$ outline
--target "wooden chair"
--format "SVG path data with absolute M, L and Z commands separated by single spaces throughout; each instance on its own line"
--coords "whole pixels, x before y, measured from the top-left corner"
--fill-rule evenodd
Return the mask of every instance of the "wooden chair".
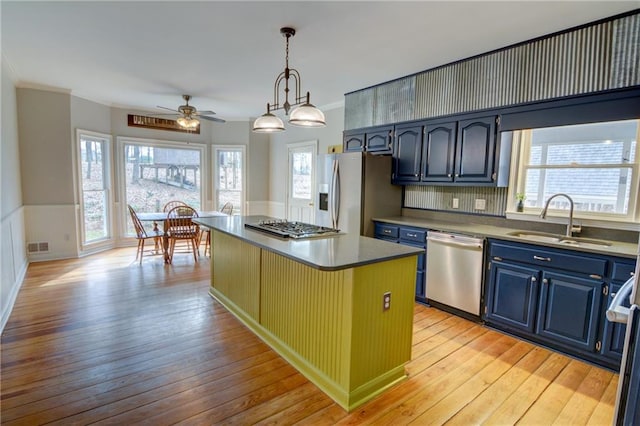
M 208 252 L 210 254 L 210 247 L 211 243 L 210 239 L 211 237 L 210 230 L 211 229 L 207 228 L 202 230 L 200 238 L 200 242 L 205 238 L 205 245 L 204 254 L 206 257 Z M 229 215 L 233 212 L 233 206 L 231 202 L 226 202 L 223 206 L 219 212 Z
M 154 229 L 148 233 L 145 229 L 132 206 L 128 205 L 129 212 L 135 229 L 136 234 L 136 238 L 138 241 L 138 245 L 136 255 L 136 260 L 140 259 L 140 263 L 142 262 L 142 258 L 144 251 L 144 247 L 146 240 L 153 239 L 154 241 L 154 245 L 156 249 L 155 251 L 157 255 L 157 249 L 161 243 L 161 239 L 163 236 L 163 232 L 154 227 Z
M 192 222 L 192 218 L 198 217 L 196 210 L 189 206 L 185 205 L 180 205 L 170 210 L 167 214 L 166 226 L 165 230 L 169 241 L 168 254 L 168 263 L 172 263 L 175 246 L 178 241 L 186 241 L 191 248 L 196 262 L 199 255 L 198 244 L 200 236 L 200 230 L 198 225 Z
M 163 208 L 163 212 L 167 212 L 174 208 L 178 206 L 183 206 L 187 205 L 187 204 L 181 201 L 174 200 L 166 203 Z
M 220 211 L 221 212 L 228 215 L 231 215 L 233 211 L 233 204 L 230 202 L 228 202 L 224 204 Z

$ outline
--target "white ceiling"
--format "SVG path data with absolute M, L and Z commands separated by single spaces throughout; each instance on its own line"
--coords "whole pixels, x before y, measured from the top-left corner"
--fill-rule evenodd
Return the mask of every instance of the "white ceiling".
M 174 108 L 183 103 L 181 93 L 192 94 L 192 104 L 201 110 L 212 110 L 226 120 L 241 120 L 261 115 L 272 100 L 274 79 L 284 68 L 285 39 L 278 32 L 282 26 L 293 26 L 298 32 L 290 41 L 290 67 L 298 70 L 302 77 L 302 90 L 311 92 L 311 103 L 326 109 L 341 104 L 346 93 L 512 44 L 638 8 L 640 2 L 591 1 L 511 2 L 459 1 L 365 2 L 312 1 L 258 2 L 236 1 L 103 2 L 87 1 L 57 2 L 15 2 L 3 0 L 0 4 L 2 59 L 10 68 L 18 87 L 46 87 L 69 91 L 72 95 L 113 106 L 152 111 L 158 105 Z

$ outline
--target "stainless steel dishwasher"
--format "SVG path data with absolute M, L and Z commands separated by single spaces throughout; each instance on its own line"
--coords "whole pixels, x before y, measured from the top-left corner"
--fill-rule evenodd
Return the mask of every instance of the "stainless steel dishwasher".
M 433 231 L 428 231 L 427 239 L 426 298 L 433 301 L 479 316 L 480 311 L 483 253 L 484 239 L 455 234 Z

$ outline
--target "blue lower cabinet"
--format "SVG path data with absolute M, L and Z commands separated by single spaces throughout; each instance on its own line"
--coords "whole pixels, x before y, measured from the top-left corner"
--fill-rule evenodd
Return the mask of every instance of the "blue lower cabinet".
M 544 272 L 542 282 L 536 334 L 546 339 L 587 352 L 595 352 L 598 339 L 598 326 L 600 322 L 600 314 L 603 295 L 604 282 L 600 280 L 594 280 L 579 278 L 565 274 Z
M 375 238 L 388 241 L 419 248 L 423 248 L 424 252 L 418 256 L 416 276 L 415 300 L 422 303 L 426 303 L 425 287 L 426 273 L 426 229 L 402 226 L 383 222 L 374 222 L 375 226 Z
M 621 323 L 614 323 L 609 321 L 605 321 L 604 326 L 602 346 L 602 354 L 607 357 L 620 361 L 622 356 L 626 330 L 626 325 Z M 611 283 L 606 305 L 609 306 L 616 294 L 621 289 L 621 284 Z M 623 305 L 628 308 L 631 305 L 627 299 Z
M 492 322 L 498 323 L 530 333 L 534 333 L 538 294 L 538 285 L 540 278 L 540 273 L 538 269 L 493 262 L 490 270 L 486 304 L 487 304 L 486 318 Z
M 635 260 L 515 242 L 489 239 L 487 257 L 489 272 L 485 285 L 485 320 L 487 324 L 530 340 L 615 370 L 620 365 L 626 325 L 610 323 L 605 314 L 614 294 L 635 269 Z

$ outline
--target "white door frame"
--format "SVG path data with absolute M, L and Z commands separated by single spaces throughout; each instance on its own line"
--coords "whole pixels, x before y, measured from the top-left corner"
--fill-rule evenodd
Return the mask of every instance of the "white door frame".
M 287 177 L 285 193 L 285 214 L 287 219 L 290 219 L 290 190 L 292 182 L 292 172 L 291 156 L 293 152 L 305 148 L 309 148 L 312 154 L 312 158 L 311 162 L 312 166 L 311 171 L 311 201 L 309 206 L 310 208 L 310 222 L 315 223 L 315 205 L 314 201 L 317 193 L 316 182 L 317 152 L 318 140 L 311 140 L 300 142 L 287 144 Z

